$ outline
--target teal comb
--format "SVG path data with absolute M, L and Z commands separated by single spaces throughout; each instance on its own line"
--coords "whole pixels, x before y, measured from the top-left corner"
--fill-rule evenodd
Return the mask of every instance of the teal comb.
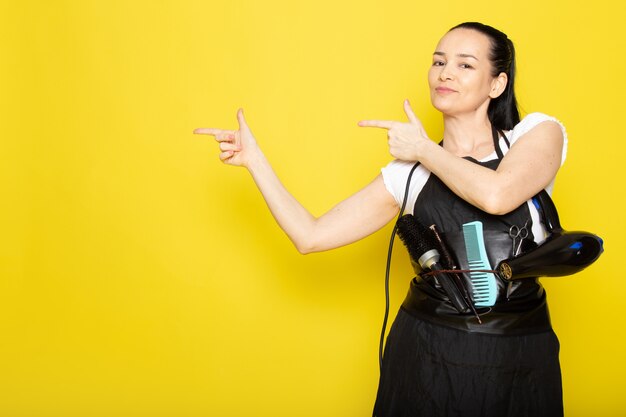
M 498 290 L 495 275 L 492 273 L 473 271 L 476 270 L 490 270 L 492 269 L 489 263 L 486 252 L 483 235 L 483 224 L 479 221 L 475 221 L 469 223 L 463 224 L 463 232 L 470 275 L 470 279 L 472 284 L 474 305 L 477 307 L 489 307 L 494 305 L 496 301 Z

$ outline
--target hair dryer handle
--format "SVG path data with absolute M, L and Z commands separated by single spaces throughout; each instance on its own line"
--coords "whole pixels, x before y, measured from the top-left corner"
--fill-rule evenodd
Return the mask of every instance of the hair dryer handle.
M 563 230 L 561 226 L 558 213 L 553 201 L 549 195 L 544 189 L 531 199 L 540 213 L 540 217 L 542 218 L 546 229 L 548 233 L 557 233 Z

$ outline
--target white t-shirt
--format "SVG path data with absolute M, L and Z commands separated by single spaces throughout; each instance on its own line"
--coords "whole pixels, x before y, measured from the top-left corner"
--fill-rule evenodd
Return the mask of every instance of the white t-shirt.
M 393 160 L 381 170 L 384 183 L 387 189 L 394 197 L 398 204 L 402 205 L 409 172 L 415 163 L 397 160 Z M 561 127 L 564 139 L 561 165 L 565 162 L 568 141 L 566 132 L 562 123 L 553 117 L 540 113 L 530 113 L 511 130 L 504 133 L 512 147 L 520 137 L 542 122 L 547 121 L 557 122 Z M 430 176 L 430 172 L 423 165 L 419 165 L 412 176 L 406 205 L 405 213 L 412 213 L 417 198 Z M 531 200 L 528 200 L 533 226 L 532 231 L 538 244 L 545 239 L 545 232 L 540 222 L 538 212 Z M 502 137 L 499 144 L 503 154 L 507 153 L 509 148 Z M 479 161 L 484 162 L 498 158 L 495 150 L 492 154 Z M 554 182 L 554 177 L 545 190 L 551 195 Z

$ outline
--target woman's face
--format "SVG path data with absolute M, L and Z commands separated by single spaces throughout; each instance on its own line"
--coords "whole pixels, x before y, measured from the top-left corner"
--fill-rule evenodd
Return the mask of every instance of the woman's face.
M 502 73 L 498 78 L 491 75 L 492 67 L 489 57 L 491 47 L 489 38 L 480 32 L 470 29 L 460 28 L 448 32 L 440 41 L 433 55 L 433 62 L 428 75 L 431 100 L 434 107 L 443 113 L 449 115 L 457 115 L 479 111 L 487 112 L 490 99 L 499 96 L 506 85 L 506 75 Z

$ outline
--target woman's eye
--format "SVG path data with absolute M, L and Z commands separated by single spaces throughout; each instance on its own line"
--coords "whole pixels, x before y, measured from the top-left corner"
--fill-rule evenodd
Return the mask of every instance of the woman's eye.
M 464 64 L 466 63 L 460 64 L 460 67 L 464 69 L 470 69 L 474 68 L 469 64 L 466 64 Z
M 435 66 L 443 66 L 445 63 L 442 61 L 434 61 L 432 65 Z

